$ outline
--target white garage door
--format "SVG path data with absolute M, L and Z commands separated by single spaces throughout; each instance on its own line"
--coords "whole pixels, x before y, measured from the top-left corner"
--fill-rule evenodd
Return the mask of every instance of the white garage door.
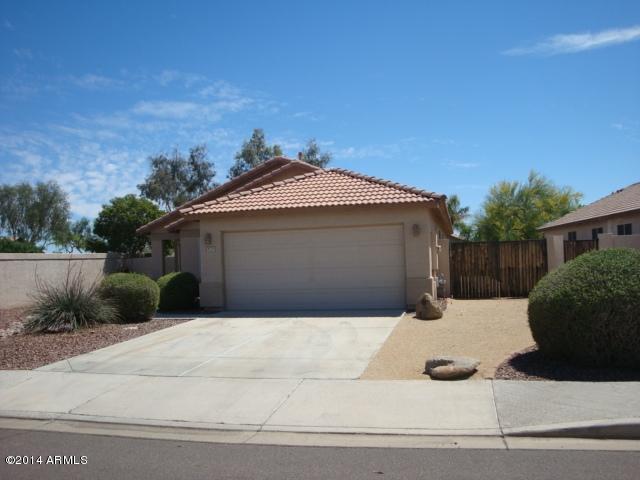
M 405 307 L 405 279 L 403 230 L 401 226 L 378 226 L 374 227 L 361 227 L 230 233 L 224 234 L 226 303 L 228 309 L 271 309 L 332 309 L 355 308 L 388 308 Z

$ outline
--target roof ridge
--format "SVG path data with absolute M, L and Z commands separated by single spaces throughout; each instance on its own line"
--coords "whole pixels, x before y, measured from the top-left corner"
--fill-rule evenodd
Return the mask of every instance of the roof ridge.
M 247 190 L 241 191 L 237 193 L 231 193 L 226 195 L 201 204 L 195 204 L 180 210 L 180 213 L 186 214 L 202 207 L 220 204 L 242 196 L 252 195 L 251 194 L 278 187 L 282 185 L 300 181 L 307 178 L 328 172 L 327 170 L 319 168 L 317 170 L 304 174 L 299 175 L 282 180 L 267 184 Z
M 256 183 L 267 178 L 275 176 L 280 173 L 294 166 L 302 165 L 306 167 L 312 168 L 314 171 L 321 168 L 302 161 L 296 160 L 290 160 L 290 161 L 262 176 L 258 177 L 244 185 L 241 186 L 231 192 L 231 193 L 235 192 L 248 190 L 251 189 L 251 185 Z
M 330 172 L 334 172 L 351 176 L 351 177 L 360 179 L 381 185 L 401 190 L 410 193 L 422 196 L 428 198 L 432 198 L 439 199 L 445 197 L 445 195 L 420 189 L 416 187 L 413 187 L 388 180 L 362 174 L 349 170 L 341 168 L 334 168 L 327 170 Z

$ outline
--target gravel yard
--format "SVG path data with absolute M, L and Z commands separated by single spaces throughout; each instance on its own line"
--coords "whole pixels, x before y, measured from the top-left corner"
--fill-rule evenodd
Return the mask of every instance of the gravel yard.
M 24 318 L 24 310 L 18 309 L 0 310 L 0 369 L 33 369 L 67 358 L 86 353 L 117 343 L 181 323 L 191 318 L 169 319 L 154 319 L 148 322 L 128 324 L 104 324 L 68 333 L 50 333 L 26 334 L 22 332 L 21 325 Z
M 423 372 L 426 358 L 437 355 L 460 355 L 474 357 L 481 361 L 478 371 L 471 379 L 493 378 L 497 367 L 509 356 L 535 344 L 528 327 L 527 314 L 527 299 L 490 299 L 488 300 L 454 300 L 450 301 L 442 319 L 429 321 L 415 319 L 411 313 L 404 316 L 369 365 L 361 377 L 363 379 L 430 379 Z

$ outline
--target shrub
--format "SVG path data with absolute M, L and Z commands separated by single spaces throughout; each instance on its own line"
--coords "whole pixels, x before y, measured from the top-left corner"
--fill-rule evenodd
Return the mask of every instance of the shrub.
M 87 285 L 79 271 L 74 273 L 69 269 L 64 283 L 57 285 L 36 279 L 36 293 L 32 295 L 33 301 L 27 312 L 28 319 L 24 329 L 31 332 L 46 331 L 52 332 L 72 330 L 93 325 L 99 323 L 114 323 L 119 321 L 118 309 L 111 301 L 102 297 L 98 291 L 98 281 Z
M 193 274 L 186 272 L 173 272 L 165 275 L 159 278 L 157 282 L 160 289 L 160 297 L 159 308 L 161 311 L 182 310 L 193 308 L 197 306 L 197 300 L 199 292 L 198 280 Z
M 640 251 L 629 249 L 607 249 L 583 254 L 542 278 L 530 294 L 528 310 L 529 324 L 534 338 L 543 354 L 552 358 L 566 360 L 579 365 L 599 367 L 610 366 L 640 368 Z
M 156 311 L 158 306 L 159 296 L 159 289 L 157 284 L 151 279 L 145 275 L 134 273 L 116 273 L 106 276 L 101 285 L 100 290 L 103 297 L 110 299 L 114 302 L 118 309 L 123 322 L 139 322 L 149 320 Z
M 25 241 L 19 240 L 12 240 L 8 238 L 0 237 L 0 252 L 5 253 L 43 253 L 42 249 L 31 243 Z

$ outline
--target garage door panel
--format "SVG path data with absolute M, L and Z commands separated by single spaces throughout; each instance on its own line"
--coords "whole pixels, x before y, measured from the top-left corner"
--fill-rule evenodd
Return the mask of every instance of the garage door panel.
M 405 277 L 403 240 L 403 232 L 401 226 L 383 226 L 377 227 L 342 228 L 257 232 L 226 233 L 224 242 L 225 258 L 225 280 L 227 307 L 232 309 L 340 308 L 376 308 L 399 307 L 404 305 L 404 283 Z
M 279 290 L 255 290 L 247 297 L 232 293 L 227 299 L 231 309 L 261 310 L 266 309 L 337 309 L 364 308 L 368 309 L 379 308 L 396 308 L 404 304 L 404 290 L 397 288 L 393 290 L 386 288 L 380 288 L 374 289 L 368 288 L 366 289 L 353 289 L 347 292 L 335 289 L 298 289 L 294 291 L 286 292 Z
M 231 291 L 238 290 L 264 290 L 266 285 L 273 284 L 274 277 L 279 279 L 272 289 L 288 289 L 292 291 L 298 289 L 302 285 L 308 285 L 314 288 L 326 288 L 327 284 L 336 289 L 355 288 L 353 280 L 354 274 L 359 278 L 357 286 L 366 287 L 382 287 L 393 288 L 404 283 L 403 275 L 396 270 L 385 267 L 372 267 L 354 269 L 349 267 L 317 269 L 312 270 L 305 268 L 283 268 L 276 270 L 253 270 L 247 275 L 235 275 L 227 281 L 227 290 Z

